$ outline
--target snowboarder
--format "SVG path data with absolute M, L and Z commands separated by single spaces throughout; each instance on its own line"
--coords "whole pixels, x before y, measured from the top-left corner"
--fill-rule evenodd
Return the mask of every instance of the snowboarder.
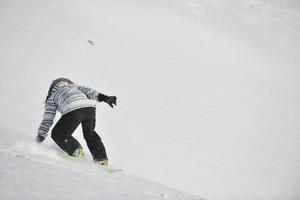
M 39 127 L 37 136 L 35 140 L 39 143 L 43 142 L 46 137 L 55 117 L 57 109 L 62 115 L 62 116 L 51 131 L 51 137 L 59 147 L 70 155 L 76 157 L 84 157 L 83 147 L 80 144 L 72 135 L 76 128 L 81 124 L 84 138 L 93 157 L 94 161 L 98 162 L 102 165 L 108 165 L 108 160 L 106 150 L 98 134 L 94 131 L 96 118 L 95 116 L 96 104 L 93 100 L 100 102 L 105 102 L 112 107 L 116 106 L 117 100 L 116 96 L 106 96 L 91 88 L 75 84 L 70 80 L 66 78 L 58 78 L 51 83 L 45 102 L 45 110 L 42 121 Z

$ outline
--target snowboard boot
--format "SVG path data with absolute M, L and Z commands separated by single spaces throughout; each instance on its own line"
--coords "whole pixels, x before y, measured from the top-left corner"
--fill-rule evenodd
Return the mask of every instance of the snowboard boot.
M 99 161 L 99 164 L 104 166 L 108 166 L 108 160 L 107 159 Z
M 84 158 L 84 152 L 82 147 L 78 147 L 80 148 L 77 148 L 74 152 L 72 156 L 78 158 Z

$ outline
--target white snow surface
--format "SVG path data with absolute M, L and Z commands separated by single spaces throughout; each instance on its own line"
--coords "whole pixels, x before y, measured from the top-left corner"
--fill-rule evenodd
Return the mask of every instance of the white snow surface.
M 295 200 L 300 199 L 300 47 L 300 0 L 136 0 L 26 0 L 0 0 L 0 123 L 0 199 L 123 199 L 127 200 L 150 199 L 170 199 L 253 200 L 278 199 Z M 111 164 L 125 170 L 115 175 L 106 173 L 93 163 L 65 160 L 57 156 L 54 143 L 49 136 L 40 146 L 34 141 L 43 111 L 43 104 L 50 82 L 57 77 L 67 77 L 80 84 L 90 86 L 105 94 L 118 96 L 118 105 L 114 110 L 102 103 L 98 104 L 96 129 L 106 146 Z M 90 156 L 79 127 L 73 135 L 83 144 L 86 154 Z

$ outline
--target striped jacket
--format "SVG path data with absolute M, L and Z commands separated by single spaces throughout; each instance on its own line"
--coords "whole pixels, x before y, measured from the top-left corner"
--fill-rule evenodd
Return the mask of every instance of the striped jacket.
M 53 123 L 57 110 L 63 115 L 77 109 L 85 107 L 96 107 L 96 102 L 92 100 L 98 101 L 99 92 L 88 87 L 76 85 L 77 84 L 69 84 L 65 82 L 61 82 L 56 84 L 52 90 L 52 94 L 46 102 L 45 111 L 43 115 L 43 119 L 39 127 L 38 131 L 38 135 L 45 137 L 48 135 L 48 132 Z

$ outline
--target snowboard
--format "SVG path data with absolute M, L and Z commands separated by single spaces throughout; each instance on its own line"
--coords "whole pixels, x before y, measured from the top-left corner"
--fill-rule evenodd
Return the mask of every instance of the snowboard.
M 71 160 L 76 161 L 74 160 L 81 161 L 88 161 L 94 164 L 99 166 L 100 169 L 105 171 L 111 174 L 113 174 L 123 171 L 123 170 L 119 168 L 115 168 L 109 165 L 107 166 L 101 165 L 98 163 L 85 157 L 81 158 L 78 158 L 68 155 L 66 152 L 60 151 L 57 153 L 60 158 L 68 160 Z

